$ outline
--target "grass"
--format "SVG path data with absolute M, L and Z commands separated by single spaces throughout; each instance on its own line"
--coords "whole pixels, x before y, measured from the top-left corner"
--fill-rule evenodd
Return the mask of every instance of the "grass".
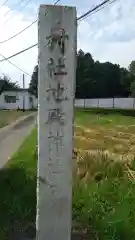
M 19 234 L 20 232 L 27 231 L 28 228 L 31 228 L 31 223 L 35 222 L 35 218 L 36 214 L 35 212 L 36 204 L 36 158 L 37 160 L 36 153 L 36 129 L 32 133 L 24 143 L 19 150 L 13 157 L 11 161 L 0 171 L 0 189 L 1 193 L 0 198 L 0 240 L 6 240 L 19 239 L 19 237 L 15 238 L 14 234 Z
M 31 112 L 29 111 L 24 111 L 26 112 L 14 110 L 0 110 L 0 128 L 4 127 L 5 126 L 10 124 L 19 118 L 19 117 L 27 115 L 27 114 Z
M 97 112 L 90 110 L 85 111 L 81 110 L 76 112 L 76 129 L 75 134 L 76 156 L 76 166 L 73 196 L 73 218 L 83 226 L 92 229 L 93 233 L 93 239 L 108 240 L 130 239 L 135 240 L 135 230 L 134 226 L 135 218 L 135 156 L 134 152 L 135 148 L 135 120 L 133 116 L 125 116 L 121 113 L 110 112 L 109 114 L 101 110 Z
M 73 218 L 75 219 L 84 227 L 92 229 L 93 235 L 93 239 L 109 240 L 120 239 L 135 239 L 135 231 L 134 227 L 135 217 L 135 185 L 131 182 L 126 179 L 109 179 L 105 180 L 98 184 L 94 182 L 85 186 L 81 183 L 76 184 L 74 188 L 73 203 Z
M 123 116 L 122 113 L 111 113 L 107 114 L 103 112 L 77 110 L 76 112 L 75 145 L 76 145 L 74 159 L 75 157 L 76 165 L 74 170 L 73 195 L 73 221 L 83 229 L 87 229 L 91 234 L 93 239 L 98 240 L 121 240 L 126 239 L 135 240 L 135 230 L 134 226 L 135 218 L 135 159 L 134 155 L 135 145 L 135 122 L 133 116 Z M 36 130 L 34 130 L 16 154 L 0 173 L 0 189 L 2 193 L 0 200 L 0 240 L 12 239 L 13 232 L 22 230 L 25 232 L 33 227 L 35 223 L 36 189 L 36 161 L 37 157 L 36 144 Z

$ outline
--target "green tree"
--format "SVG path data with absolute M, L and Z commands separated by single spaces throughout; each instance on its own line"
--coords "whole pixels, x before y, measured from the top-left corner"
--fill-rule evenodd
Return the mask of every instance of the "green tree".
M 94 65 L 94 59 L 93 59 L 91 54 L 90 53 L 86 53 L 86 54 L 81 50 L 79 50 L 77 56 L 77 62 L 76 79 L 76 97 L 79 98 L 86 98 L 88 97 L 90 92 L 89 92 L 94 80 L 93 81 L 92 73 Z
M 131 83 L 134 79 L 134 75 L 128 70 L 124 68 L 122 68 L 117 64 L 113 64 L 109 62 L 100 63 L 99 61 L 95 61 L 90 53 L 85 53 L 81 50 L 79 50 L 77 54 L 77 58 L 76 81 L 76 98 L 103 98 L 122 97 L 126 97 L 130 96 L 132 91 L 133 91 L 133 86 L 131 89 Z M 35 94 L 37 97 L 38 93 L 38 67 L 37 65 L 34 69 L 31 80 L 29 88 L 31 92 Z M 133 68 L 133 62 L 132 65 L 132 70 Z
M 91 54 L 87 53 L 85 54 L 81 49 L 78 53 L 77 58 L 77 62 L 76 83 L 76 98 L 99 98 L 120 97 L 126 97 L 129 95 L 130 91 L 130 85 L 129 74 L 128 70 L 120 68 L 120 66 L 116 64 L 113 64 L 109 62 L 101 63 L 98 61 L 94 62 L 94 60 L 91 55 Z
M 33 72 L 29 86 L 29 91 L 37 97 L 38 95 L 38 65 L 36 65 Z
M 129 66 L 129 72 L 134 75 L 135 75 L 135 60 L 133 60 Z
M 131 96 L 134 97 L 135 97 L 135 61 L 132 61 L 129 66 L 130 80 L 131 80 L 130 83 Z
M 134 99 L 135 97 L 135 80 L 131 82 L 130 91 L 131 89 L 131 95 Z
M 2 77 L 0 77 L 0 95 L 3 91 L 8 90 L 13 90 L 19 88 L 18 84 L 16 82 L 12 82 L 10 78 L 5 75 Z

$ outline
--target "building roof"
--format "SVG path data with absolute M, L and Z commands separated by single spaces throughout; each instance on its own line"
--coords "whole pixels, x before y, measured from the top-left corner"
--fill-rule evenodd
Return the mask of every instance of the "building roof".
M 22 92 L 27 92 L 31 95 L 35 96 L 37 98 L 35 95 L 36 94 L 31 93 L 27 87 L 27 89 L 25 88 L 26 89 L 20 88 L 16 88 L 18 89 L 8 89 L 3 91 L 2 93 L 11 92 L 19 92 L 17 93 Z
M 29 89 L 24 88 L 26 89 L 21 88 L 17 88 L 15 89 L 9 89 L 2 91 L 5 92 L 12 92 L 10 91 L 14 92 L 12 91 L 17 92 L 29 92 Z

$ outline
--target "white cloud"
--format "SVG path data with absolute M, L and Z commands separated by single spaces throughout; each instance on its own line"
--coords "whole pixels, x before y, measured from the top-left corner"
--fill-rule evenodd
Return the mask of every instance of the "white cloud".
M 110 61 L 114 63 L 117 63 L 127 68 L 129 64 L 135 57 L 135 25 L 134 18 L 135 4 L 134 0 L 128 0 L 128 4 L 121 0 L 109 6 L 97 13 L 93 15 L 80 24 L 79 31 L 79 38 L 78 42 L 79 48 L 81 48 L 92 53 L 93 57 L 97 60 L 104 61 Z
M 135 24 L 134 20 L 135 4 L 135 0 L 128 0 L 128 3 L 121 0 L 117 0 L 116 3 L 109 5 L 105 8 L 98 12 L 92 15 L 83 21 L 79 22 L 78 33 L 78 48 L 80 48 L 91 53 L 95 60 L 104 61 L 110 61 L 121 65 L 127 67 L 132 60 L 135 59 Z M 0 27 L 1 31 L 0 38 L 0 42 L 8 38 L 27 26 L 33 21 L 37 18 L 37 14 L 39 2 L 35 2 L 35 4 L 30 4 L 22 10 L 21 6 L 15 9 L 15 4 L 14 0 L 12 0 L 9 5 L 0 8 Z M 37 26 L 36 24 L 27 30 L 22 34 L 8 42 L 0 45 L 0 53 L 7 57 L 37 42 Z M 37 62 L 37 47 L 16 57 L 11 60 L 12 61 L 27 72 L 31 74 L 33 69 Z M 78 16 L 85 12 L 92 7 L 101 2 L 100 0 L 91 0 L 93 1 L 85 0 L 81 1 L 75 0 L 60 0 L 61 4 L 66 5 L 72 5 L 77 6 Z M 7 62 L 4 62 L 4 64 L 0 65 L 0 72 L 7 74 L 11 77 L 13 81 L 17 81 L 22 85 L 22 73 Z M 12 11 L 4 17 L 5 13 L 12 8 L 17 10 Z M 26 77 L 26 87 L 30 79 L 30 77 Z M 48 1 L 53 4 L 54 0 Z M 18 1 L 16 0 L 16 4 Z

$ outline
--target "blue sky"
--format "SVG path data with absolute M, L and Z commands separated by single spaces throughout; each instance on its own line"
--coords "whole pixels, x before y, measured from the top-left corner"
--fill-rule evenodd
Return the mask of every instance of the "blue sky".
M 107 61 L 111 61 L 127 68 L 131 61 L 135 59 L 135 22 L 134 18 L 135 12 L 135 0 L 118 0 L 114 3 L 109 5 L 100 11 L 79 22 L 78 27 L 78 48 L 91 53 L 94 59 L 102 62 Z M 9 0 L 5 6 L 1 7 L 2 3 L 6 0 L 0 0 L 0 28 L 1 32 L 0 37 L 0 41 L 2 41 L 18 32 L 27 26 L 37 18 L 39 5 L 42 3 L 47 4 L 53 4 L 54 0 L 43 1 L 41 0 L 33 0 L 26 6 L 29 0 L 22 0 L 22 3 L 18 7 L 18 4 L 21 0 Z M 12 54 L 37 42 L 37 23 L 22 34 L 8 42 L 0 45 L 0 53 L 7 57 Z M 12 59 L 12 61 L 26 71 L 31 74 L 37 62 L 37 48 L 35 48 Z M 77 0 L 60 0 L 60 4 L 67 5 L 76 6 L 78 16 L 95 6 L 95 5 L 100 3 L 104 0 L 85 0 L 81 1 Z M 5 61 L 0 67 L 0 74 L 4 73 L 11 77 L 13 81 L 17 81 L 22 86 L 22 73 Z M 26 87 L 28 84 L 31 77 L 26 77 Z M 12 9 L 8 14 L 5 13 Z

